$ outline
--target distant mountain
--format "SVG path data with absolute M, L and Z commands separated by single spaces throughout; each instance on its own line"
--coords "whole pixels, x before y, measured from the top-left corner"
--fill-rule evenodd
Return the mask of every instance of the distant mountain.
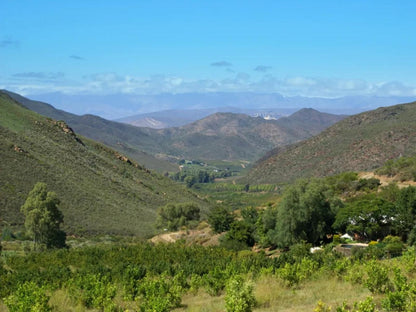
M 307 138 L 318 133 L 329 126 L 345 117 L 323 113 L 310 109 L 302 110 L 288 117 L 275 120 L 267 120 L 261 117 L 251 117 L 245 114 L 223 113 L 217 113 L 185 126 L 163 129 L 142 128 L 107 120 L 93 115 L 78 116 L 55 109 L 51 106 L 40 102 L 33 101 L 11 94 L 14 98 L 27 107 L 52 118 L 65 120 L 76 132 L 115 148 L 146 165 L 141 151 L 165 159 L 177 158 L 208 160 L 241 160 L 254 161 L 268 151 L 275 147 L 290 144 Z
M 64 122 L 45 117 L 27 109 L 4 93 L 0 93 L 0 205 L 1 227 L 5 224 L 22 225 L 24 221 L 20 208 L 29 192 L 36 182 L 46 182 L 50 190 L 56 192 L 61 201 L 60 208 L 64 215 L 64 228 L 70 234 L 122 234 L 146 236 L 152 234 L 157 208 L 168 203 L 183 202 L 196 202 L 205 212 L 208 204 L 200 200 L 186 189 L 167 178 L 146 169 L 139 164 L 118 152 L 92 140 L 80 136 Z
M 324 114 L 312 109 L 307 109 L 288 117 L 275 120 L 266 120 L 260 117 L 251 117 L 244 114 L 224 113 L 217 113 L 188 125 L 181 127 L 158 130 L 159 136 L 164 139 L 159 143 L 171 154 L 185 158 L 208 160 L 218 159 L 225 160 L 254 160 L 276 146 L 281 146 L 302 140 L 316 134 L 345 117 L 328 114 Z
M 63 120 L 71 126 L 76 132 L 85 136 L 103 143 L 125 154 L 146 167 L 160 172 L 175 171 L 179 169 L 170 163 L 156 158 L 144 152 L 141 148 L 142 136 L 147 136 L 147 134 L 143 134 L 140 130 L 134 127 L 106 120 L 97 116 L 91 115 L 86 115 L 80 116 L 56 109 L 52 105 L 38 101 L 34 101 L 9 91 L 3 90 L 0 94 L 6 94 L 27 108 L 40 114 L 58 120 Z M 130 138 L 128 138 L 130 132 L 132 132 Z
M 379 107 L 414 101 L 416 97 L 406 97 L 390 96 L 386 97 L 368 96 L 349 96 L 337 98 L 328 98 L 293 96 L 286 96 L 276 93 L 232 92 L 182 93 L 174 94 L 165 93 L 161 94 L 140 95 L 132 94 L 88 95 L 72 95 L 57 92 L 53 93 L 28 95 L 29 98 L 53 104 L 57 108 L 80 115 L 87 114 L 93 114 L 108 119 L 117 119 L 127 116 L 166 110 L 213 109 L 224 107 L 231 107 L 243 110 L 272 110 L 278 114 L 287 115 L 305 107 L 311 107 L 317 110 L 337 114 L 355 114 Z M 232 110 L 228 112 L 241 113 L 248 112 Z
M 217 107 L 219 108 L 207 109 L 196 109 L 168 110 L 136 115 L 118 119 L 116 121 L 125 123 L 140 127 L 147 127 L 156 129 L 160 129 L 183 126 L 204 118 L 212 114 L 219 112 L 227 112 L 244 114 L 256 117 L 262 117 L 266 119 L 277 119 L 282 117 L 282 112 L 276 112 L 271 109 L 241 109 L 234 107 Z
M 402 156 L 410 156 L 416 154 L 416 102 L 404 104 L 387 107 L 382 107 L 375 110 L 348 117 L 332 126 L 316 136 L 302 142 L 285 147 L 279 147 L 273 150 L 256 164 L 244 180 L 251 183 L 266 183 L 289 182 L 302 177 L 325 176 L 339 173 L 345 171 L 353 171 L 372 170 L 382 165 L 386 160 Z

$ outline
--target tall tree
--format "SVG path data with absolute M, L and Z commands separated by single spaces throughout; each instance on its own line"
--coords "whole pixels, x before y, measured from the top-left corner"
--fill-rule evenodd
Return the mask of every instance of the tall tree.
M 25 226 L 28 233 L 33 239 L 35 244 L 35 249 L 44 246 L 47 248 L 60 248 L 65 247 L 66 234 L 60 228 L 60 226 L 63 222 L 63 213 L 57 208 L 60 202 L 57 196 L 54 192 L 48 192 L 46 183 L 38 182 L 29 194 L 24 205 L 20 208 L 25 216 Z
M 304 180 L 300 180 L 293 186 L 288 188 L 285 192 L 278 209 L 278 214 L 275 231 L 276 231 L 276 244 L 282 246 L 288 246 L 303 241 L 309 242 L 313 244 L 319 243 L 325 236 L 325 234 L 331 233 L 331 226 L 334 220 L 336 210 L 340 202 L 335 200 L 329 192 L 329 188 L 322 180 L 314 180 L 308 181 Z

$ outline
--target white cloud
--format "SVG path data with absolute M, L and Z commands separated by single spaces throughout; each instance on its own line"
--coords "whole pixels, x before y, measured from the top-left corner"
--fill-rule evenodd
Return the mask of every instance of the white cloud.
M 416 96 L 416 86 L 409 86 L 397 81 L 391 82 L 370 82 L 362 80 L 321 78 L 297 76 L 282 78 L 278 78 L 270 74 L 266 74 L 259 78 L 254 78 L 246 73 L 241 72 L 232 74 L 229 78 L 220 80 L 206 79 L 192 80 L 177 76 L 161 75 L 156 75 L 149 77 L 123 76 L 116 73 L 99 73 L 83 77 L 83 81 L 69 81 L 63 73 L 45 73 L 29 72 L 27 73 L 18 73 L 7 79 L 1 76 L 0 83 L 4 89 L 9 89 L 24 94 L 35 94 L 55 92 L 60 92 L 68 94 L 90 94 L 101 95 L 118 93 L 129 94 L 143 94 L 209 92 L 247 92 L 280 93 L 286 96 L 336 97 L 359 95 L 396 96 Z

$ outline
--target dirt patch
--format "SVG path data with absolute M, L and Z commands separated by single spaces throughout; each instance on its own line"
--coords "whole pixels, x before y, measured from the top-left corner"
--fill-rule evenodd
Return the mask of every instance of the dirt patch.
M 416 182 L 412 181 L 400 181 L 395 177 L 382 176 L 374 174 L 374 172 L 360 172 L 359 174 L 359 178 L 367 179 L 374 178 L 378 179 L 380 180 L 381 186 L 386 186 L 391 183 L 393 183 L 393 182 L 397 184 L 399 188 L 402 188 L 410 186 L 416 186 Z
M 173 243 L 179 240 L 184 240 L 188 244 L 198 244 L 204 246 L 214 246 L 219 245 L 219 238 L 222 234 L 214 234 L 208 226 L 202 228 L 190 230 L 180 230 L 182 231 L 164 233 L 157 235 L 150 239 L 151 242 L 156 243 Z

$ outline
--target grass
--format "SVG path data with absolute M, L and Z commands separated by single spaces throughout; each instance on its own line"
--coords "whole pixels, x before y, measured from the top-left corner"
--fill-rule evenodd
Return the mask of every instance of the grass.
M 328 305 L 334 307 L 338 305 L 342 305 L 344 301 L 351 305 L 355 302 L 363 300 L 372 293 L 360 285 L 353 285 L 335 278 L 328 278 L 324 275 L 318 279 L 304 282 L 299 289 L 289 289 L 285 287 L 273 276 L 264 276 L 256 284 L 255 294 L 258 304 L 255 311 L 282 311 L 286 312 L 305 311 L 313 311 L 320 299 Z
M 354 302 L 361 301 L 372 295 L 366 288 L 361 285 L 354 285 L 332 277 L 322 276 L 314 280 L 309 280 L 301 284 L 298 289 L 293 289 L 285 287 L 277 277 L 270 275 L 264 275 L 255 282 L 255 288 L 254 292 L 257 303 L 253 311 L 260 312 L 275 311 L 284 312 L 313 311 L 319 300 L 332 307 L 340 306 L 344 301 L 351 307 Z M 182 297 L 183 307 L 174 310 L 174 311 L 211 312 L 224 311 L 224 294 L 217 297 L 213 297 L 203 291 L 193 294 L 189 293 Z M 377 296 L 374 301 L 378 302 Z

